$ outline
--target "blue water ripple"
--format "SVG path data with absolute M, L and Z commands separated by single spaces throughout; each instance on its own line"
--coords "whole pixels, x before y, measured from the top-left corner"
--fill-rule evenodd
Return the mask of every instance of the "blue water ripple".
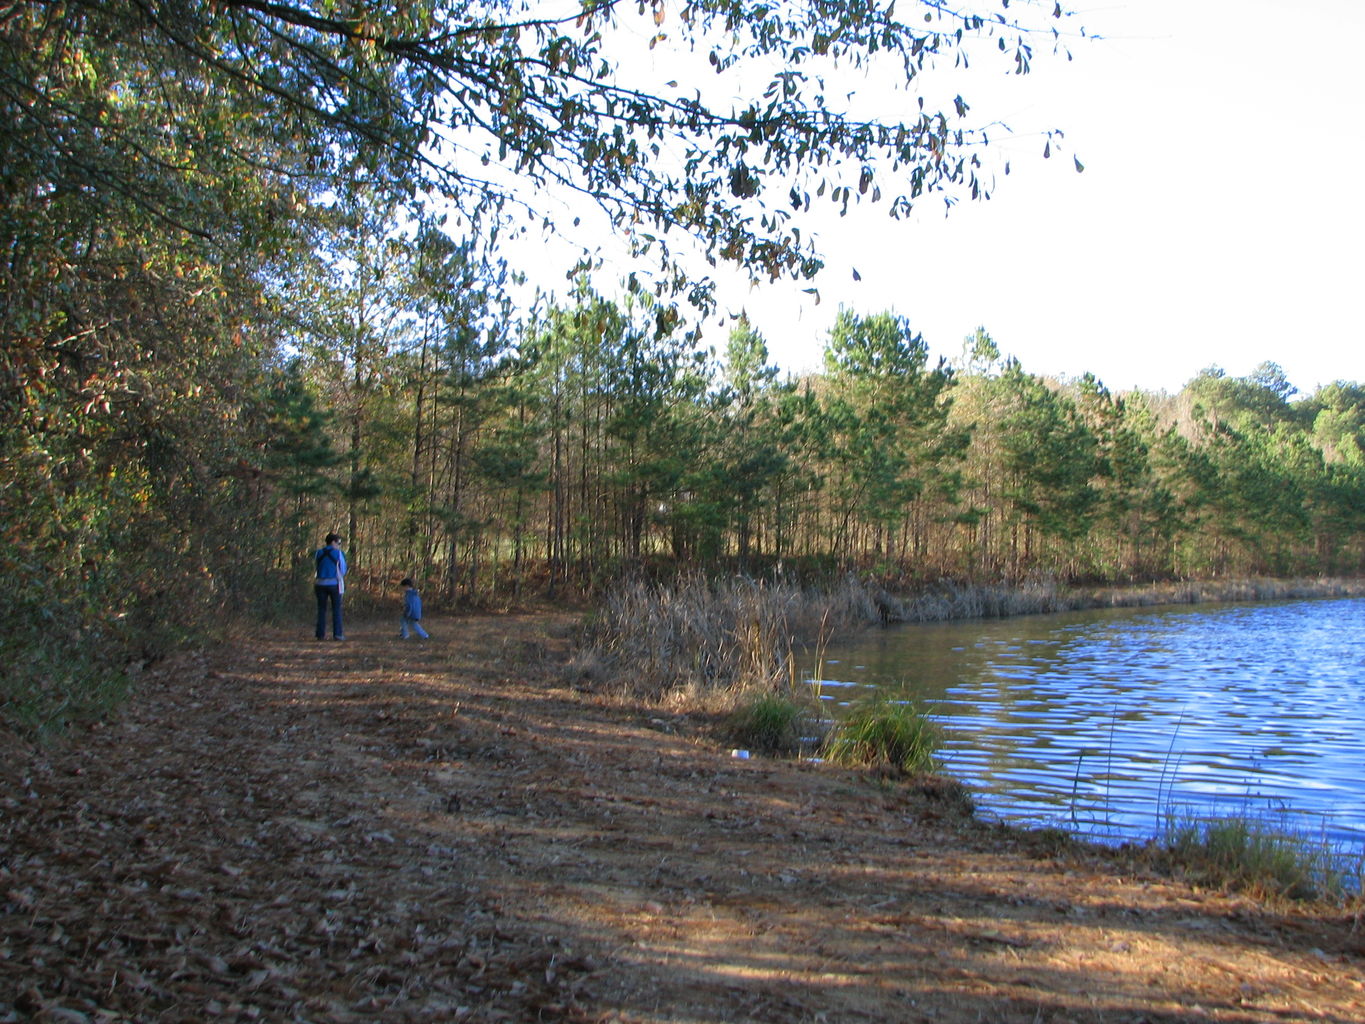
M 1215 813 L 1285 809 L 1324 820 L 1331 836 L 1365 841 L 1365 599 L 1309 601 L 1098 612 L 897 628 L 879 633 L 855 647 L 828 650 L 819 667 L 841 678 L 817 683 L 828 703 L 847 706 L 869 689 L 897 686 L 932 713 L 946 732 L 944 756 L 952 772 L 973 787 L 984 810 L 1004 816 L 1045 822 L 1099 815 L 1118 838 L 1146 839 L 1165 812 L 1188 804 Z

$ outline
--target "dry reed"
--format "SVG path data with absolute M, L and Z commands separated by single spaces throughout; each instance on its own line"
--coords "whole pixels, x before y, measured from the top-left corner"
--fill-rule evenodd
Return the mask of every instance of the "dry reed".
M 1104 607 L 1140 607 L 1165 604 L 1365 595 L 1365 580 L 1274 580 L 1260 579 L 1161 583 L 1126 587 L 1070 588 L 1046 579 L 1018 584 L 979 584 L 944 580 L 909 596 L 894 596 L 877 584 L 849 575 L 829 588 L 806 587 L 787 580 L 733 576 L 715 580 L 695 573 L 665 584 L 636 578 L 619 583 L 607 593 L 575 661 L 579 675 L 612 682 L 637 695 L 651 698 L 678 692 L 707 697 L 749 688 L 790 689 L 796 685 L 796 660 L 802 651 L 879 624 L 994 618 Z
M 812 590 L 793 583 L 738 577 L 710 580 L 695 574 L 668 585 L 636 580 L 617 585 L 603 600 L 587 644 L 597 660 L 612 666 L 612 676 L 637 694 L 656 695 L 680 689 L 708 690 L 789 686 L 795 679 L 797 650 L 824 641 L 831 636 L 886 620 L 879 606 L 879 592 L 850 577 L 833 590 Z

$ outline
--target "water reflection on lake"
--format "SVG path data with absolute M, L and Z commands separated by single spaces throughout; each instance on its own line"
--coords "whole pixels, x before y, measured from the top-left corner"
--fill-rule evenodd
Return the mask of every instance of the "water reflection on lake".
M 1365 839 L 1365 599 L 1343 599 L 1262 604 L 1114 610 L 960 623 L 896 627 L 861 638 L 855 646 L 832 648 L 805 672 L 825 701 L 846 706 L 867 687 L 903 685 L 945 728 L 947 771 L 972 786 L 981 810 L 1011 819 L 1067 827 L 1098 837 L 1148 839 L 1159 834 L 1163 813 L 1287 815 L 1301 828 L 1356 842 Z

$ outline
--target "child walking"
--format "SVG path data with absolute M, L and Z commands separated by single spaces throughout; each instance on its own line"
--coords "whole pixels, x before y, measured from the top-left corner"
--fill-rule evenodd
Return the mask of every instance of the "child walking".
M 423 639 L 428 639 L 429 635 L 423 628 L 420 623 L 422 616 L 422 606 L 421 597 L 411 578 L 404 578 L 401 582 L 404 592 L 403 609 L 400 630 L 400 638 L 408 639 L 410 629 L 415 632 L 417 636 Z

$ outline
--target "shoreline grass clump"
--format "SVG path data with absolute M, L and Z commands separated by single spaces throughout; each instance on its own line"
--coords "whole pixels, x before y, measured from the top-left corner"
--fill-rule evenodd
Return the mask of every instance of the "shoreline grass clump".
M 1209 818 L 1183 813 L 1168 815 L 1163 837 L 1165 846 L 1173 861 L 1210 884 L 1248 893 L 1259 898 L 1281 898 L 1299 901 L 1360 899 L 1362 855 L 1345 853 L 1325 836 L 1312 836 L 1290 826 L 1239 814 Z
M 740 702 L 727 719 L 725 727 L 727 736 L 739 747 L 770 755 L 799 754 L 803 743 L 805 728 L 810 718 L 807 709 L 786 694 L 771 692 L 753 693 Z
M 878 694 L 857 703 L 834 728 L 825 742 L 824 755 L 829 762 L 842 766 L 868 769 L 891 775 L 917 775 L 935 773 L 939 768 L 940 730 L 930 717 L 902 695 Z

